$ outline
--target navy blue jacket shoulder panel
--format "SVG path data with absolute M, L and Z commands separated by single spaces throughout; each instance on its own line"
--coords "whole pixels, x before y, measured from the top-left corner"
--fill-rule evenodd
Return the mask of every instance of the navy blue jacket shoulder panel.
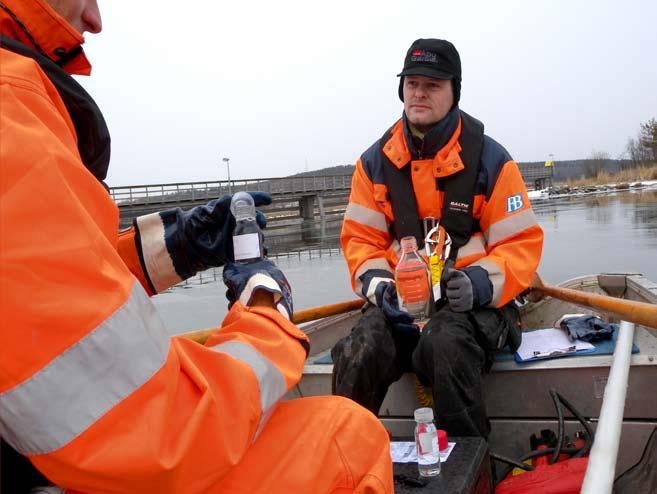
M 361 162 L 365 172 L 372 183 L 380 184 L 384 184 L 384 179 L 382 155 L 381 150 L 383 145 L 381 137 L 361 155 Z
M 491 195 L 503 166 L 512 159 L 507 150 L 499 143 L 487 135 L 484 135 L 484 139 L 481 156 L 480 165 L 480 170 L 476 188 L 477 193 L 485 194 L 486 199 L 489 199 Z

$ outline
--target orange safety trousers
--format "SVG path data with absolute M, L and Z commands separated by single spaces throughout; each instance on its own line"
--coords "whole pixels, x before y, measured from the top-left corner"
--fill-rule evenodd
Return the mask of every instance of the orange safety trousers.
M 230 472 L 217 489 L 216 493 L 235 493 L 240 492 L 269 494 L 329 492 L 334 493 L 392 493 L 392 467 L 388 435 L 376 417 L 351 400 L 338 396 L 304 398 L 281 403 L 272 416 L 262 435 L 250 449 L 240 463 Z
M 333 396 L 297 399 L 281 403 L 275 410 L 261 435 L 241 460 L 220 483 L 207 489 L 207 494 L 247 493 L 251 494 L 328 493 L 356 493 L 360 494 L 393 493 L 392 474 L 388 436 L 376 417 L 352 401 L 342 397 Z M 67 490 L 65 494 L 82 494 L 77 491 Z

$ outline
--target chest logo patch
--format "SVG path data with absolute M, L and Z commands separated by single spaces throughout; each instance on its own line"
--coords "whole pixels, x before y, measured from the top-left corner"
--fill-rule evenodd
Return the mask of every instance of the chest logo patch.
M 516 195 L 510 196 L 507 199 L 507 213 L 511 213 L 520 209 L 524 206 L 524 202 L 523 202 L 521 193 Z
M 453 201 L 452 200 L 449 204 L 449 210 L 456 212 L 463 213 L 469 213 L 470 208 L 470 204 L 468 203 Z

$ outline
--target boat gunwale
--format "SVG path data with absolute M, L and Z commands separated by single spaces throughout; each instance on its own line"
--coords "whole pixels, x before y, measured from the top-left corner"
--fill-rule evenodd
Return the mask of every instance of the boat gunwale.
M 613 360 L 613 354 L 607 355 L 595 355 L 549 359 L 519 364 L 512 360 L 495 362 L 490 372 L 530 371 L 584 368 L 609 368 Z M 597 288 L 600 293 L 607 293 L 599 286 L 598 275 L 621 275 L 626 277 L 626 293 L 633 293 L 652 303 L 657 303 L 657 284 L 638 273 L 600 273 L 580 276 L 563 281 L 557 286 L 571 288 Z M 636 328 L 635 343 L 640 349 L 640 353 L 633 354 L 631 360 L 631 367 L 657 365 L 657 330 L 652 330 L 638 324 Z M 321 364 L 307 363 L 304 367 L 304 374 L 315 375 L 332 374 L 333 364 Z M 338 319 L 328 318 L 311 324 L 304 329 L 312 332 L 330 328 L 332 322 Z M 531 308 L 524 310 L 538 311 L 545 305 L 557 299 L 550 297 L 545 297 L 537 302 L 531 302 Z M 336 317 L 342 321 L 347 318 L 357 315 L 360 311 L 354 311 Z M 319 358 L 329 352 L 325 350 L 316 354 L 309 356 L 309 360 Z M 595 311 L 588 310 L 593 313 L 600 313 Z

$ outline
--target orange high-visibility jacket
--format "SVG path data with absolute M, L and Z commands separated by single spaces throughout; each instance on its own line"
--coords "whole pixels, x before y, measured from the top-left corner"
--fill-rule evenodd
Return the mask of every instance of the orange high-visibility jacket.
M 410 174 L 420 218 L 431 217 L 441 219 L 444 192 L 438 188 L 439 180 L 464 170 L 459 141 L 461 125 L 459 116 L 459 122 L 451 138 L 434 156 L 421 160 L 412 160 L 402 118 L 394 125 L 386 142 L 377 141 L 358 160 L 352 180 L 352 189 L 342 229 L 341 240 L 355 292 L 375 303 L 375 289 L 377 284 L 391 280 L 401 247 L 390 231 L 394 218 L 382 166 L 392 163 L 399 168 L 410 165 Z M 493 288 L 491 307 L 502 307 L 530 286 L 532 276 L 538 266 L 542 251 L 543 233 L 535 218 L 522 177 L 517 166 L 503 147 L 488 136 L 484 136 L 476 194 L 474 198 L 473 214 L 481 229 L 459 250 L 455 268 L 478 266 L 487 271 Z M 390 162 L 379 159 L 381 151 Z
M 77 147 L 75 129 L 57 90 L 33 60 L 0 48 L 0 314 L 0 435 L 57 484 L 83 492 L 211 492 L 230 468 L 237 464 L 258 435 L 273 407 L 301 377 L 307 346 L 306 336 L 275 309 L 243 307 L 237 302 L 225 320 L 222 328 L 203 346 L 181 338 L 168 338 L 145 288 L 127 266 L 139 266 L 135 252 L 124 244 L 123 259 L 118 250 L 118 209 L 102 185 L 83 167 Z M 82 43 L 82 38 L 42 0 L 2 0 L 30 31 L 44 52 L 52 58 Z M 0 9 L 0 32 L 34 48 L 34 43 L 5 11 Z M 65 67 L 71 72 L 87 74 L 91 68 L 82 53 Z

